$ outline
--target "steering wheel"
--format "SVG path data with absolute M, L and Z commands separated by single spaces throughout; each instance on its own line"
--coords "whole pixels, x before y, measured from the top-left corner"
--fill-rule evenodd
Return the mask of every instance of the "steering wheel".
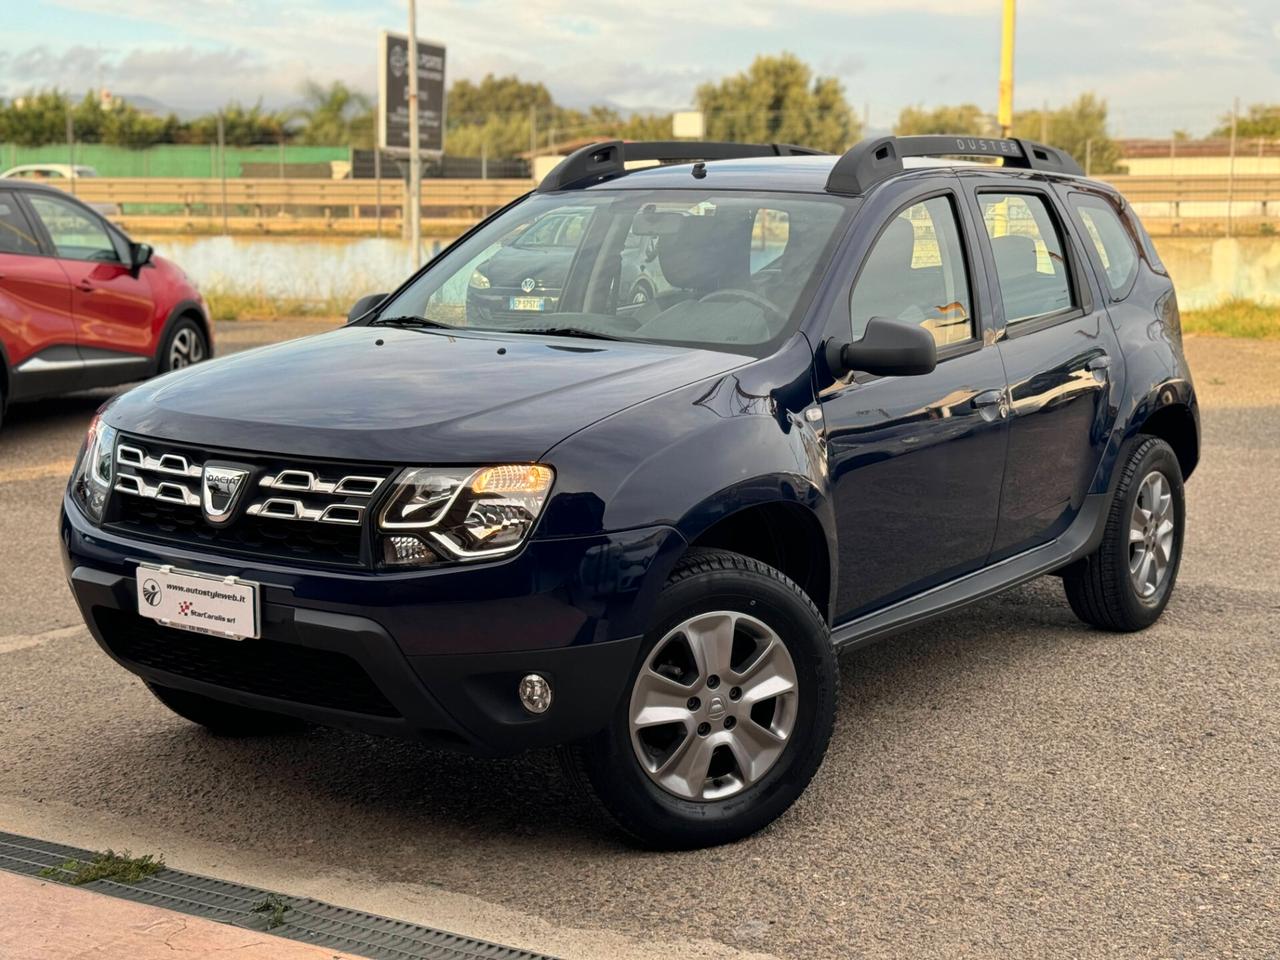
M 787 316 L 779 307 L 764 297 L 752 291 L 739 288 L 727 288 L 712 292 L 700 298 L 698 303 L 706 303 L 735 300 L 748 302 L 775 318 L 782 323 L 786 322 Z

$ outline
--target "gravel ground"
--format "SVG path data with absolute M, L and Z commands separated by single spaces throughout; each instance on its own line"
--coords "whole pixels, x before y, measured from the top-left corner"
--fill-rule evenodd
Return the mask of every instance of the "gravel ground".
M 215 739 L 171 716 L 129 675 L 110 664 L 81 628 L 58 566 L 53 524 L 69 461 L 100 395 L 15 409 L 0 441 L 0 718 L 0 826 L 82 846 L 133 845 L 135 852 L 162 851 L 175 866 L 328 899 L 571 956 L 729 957 L 746 950 L 779 957 L 1276 957 L 1280 949 L 1280 518 L 1268 495 L 1280 480 L 1280 344 L 1191 338 L 1186 344 L 1204 404 L 1203 462 L 1188 485 L 1187 550 L 1177 590 L 1163 621 L 1139 636 L 1114 636 L 1085 628 L 1073 618 L 1055 579 L 1046 578 L 843 658 L 841 719 L 824 767 L 794 810 L 770 830 L 731 847 L 676 855 L 637 853 L 600 828 L 564 789 L 547 754 L 487 762 L 329 730 L 247 743 Z M 318 323 L 232 324 L 220 338 L 223 351 L 320 328 Z

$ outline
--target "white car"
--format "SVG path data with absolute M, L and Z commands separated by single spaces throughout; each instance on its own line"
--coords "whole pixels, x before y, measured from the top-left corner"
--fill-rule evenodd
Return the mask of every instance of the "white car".
M 13 167 L 0 174 L 0 179 L 18 179 L 42 181 L 52 181 L 91 178 L 96 178 L 100 176 L 97 170 L 92 166 L 76 164 L 26 164 Z M 108 202 L 87 203 L 88 205 L 104 216 L 119 216 L 122 212 L 119 204 Z

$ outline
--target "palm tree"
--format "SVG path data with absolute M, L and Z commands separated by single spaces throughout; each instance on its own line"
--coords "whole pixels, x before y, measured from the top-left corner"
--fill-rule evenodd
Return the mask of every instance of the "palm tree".
M 349 87 L 341 81 L 335 81 L 326 87 L 314 81 L 307 81 L 304 88 L 305 106 L 290 111 L 289 120 L 302 123 L 298 139 L 303 144 L 372 147 L 374 126 L 373 107 L 370 97 Z

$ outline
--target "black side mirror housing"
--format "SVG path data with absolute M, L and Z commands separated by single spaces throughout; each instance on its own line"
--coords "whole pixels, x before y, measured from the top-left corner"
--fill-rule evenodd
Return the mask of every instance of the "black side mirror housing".
M 388 294 L 384 293 L 377 293 L 362 297 L 352 306 L 347 315 L 348 323 L 353 322 L 361 318 L 370 312 L 387 298 Z
M 152 246 L 146 243 L 134 243 L 130 245 L 130 269 L 135 274 L 144 266 L 151 261 L 154 254 Z
M 831 375 L 838 378 L 855 371 L 888 376 L 911 376 L 931 373 L 937 366 L 937 348 L 932 332 L 919 325 L 897 321 L 882 317 L 873 317 L 869 321 L 861 339 L 851 343 L 842 343 L 832 337 L 824 346 L 825 359 Z

